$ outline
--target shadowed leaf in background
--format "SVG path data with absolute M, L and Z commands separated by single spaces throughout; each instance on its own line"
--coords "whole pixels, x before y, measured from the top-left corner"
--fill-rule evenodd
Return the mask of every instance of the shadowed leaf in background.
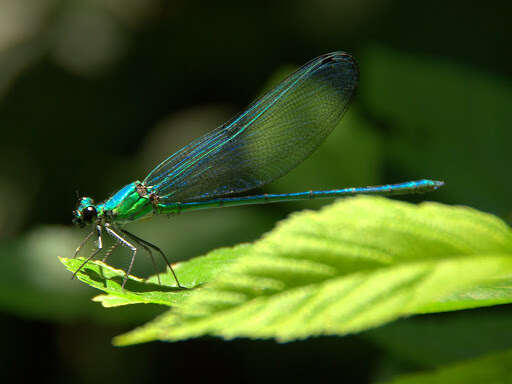
M 510 383 L 512 380 L 512 375 L 509 368 L 512 364 L 512 351 L 508 351 L 487 356 L 481 358 L 441 367 L 435 371 L 416 374 L 405 375 L 381 384 L 427 384 L 450 383 L 478 384 L 485 383 Z
M 502 215 L 510 214 L 511 209 L 512 181 L 503 171 L 512 163 L 512 153 L 508 145 L 512 142 L 512 130 L 509 125 L 512 120 L 512 83 L 508 80 L 443 60 L 411 55 L 372 45 L 360 56 L 361 70 L 361 80 L 359 90 L 359 100 L 363 102 L 372 116 L 389 130 L 384 144 L 393 169 L 401 173 L 426 175 L 450 182 L 450 187 L 443 190 L 442 195 L 459 204 L 466 204 Z

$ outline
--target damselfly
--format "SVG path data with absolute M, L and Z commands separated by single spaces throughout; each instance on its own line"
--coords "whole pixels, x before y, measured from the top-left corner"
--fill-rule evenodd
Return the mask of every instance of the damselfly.
M 96 257 L 104 247 L 102 237 L 104 231 L 119 244 L 131 250 L 132 256 L 122 284 L 123 289 L 131 270 L 139 247 L 147 251 L 154 263 L 152 250 L 158 252 L 165 261 L 180 288 L 179 281 L 171 265 L 161 249 L 124 229 L 125 224 L 154 215 L 163 214 L 173 214 L 200 209 L 321 198 L 330 198 L 361 194 L 374 194 L 383 195 L 425 192 L 439 188 L 444 182 L 429 180 L 410 181 L 398 184 L 279 194 L 240 195 L 266 184 L 284 175 L 308 157 L 324 140 L 339 122 L 351 101 L 358 83 L 358 71 L 356 62 L 351 55 L 343 52 L 336 52 L 323 55 L 310 61 L 234 118 L 173 154 L 151 171 L 143 180 L 129 183 L 105 201 L 97 204 L 89 197 L 82 197 L 74 214 L 74 223 L 83 226 L 91 223 L 95 227 L 76 250 L 75 257 L 87 241 L 96 234 L 98 247 L 82 264 L 73 276 L 89 261 Z

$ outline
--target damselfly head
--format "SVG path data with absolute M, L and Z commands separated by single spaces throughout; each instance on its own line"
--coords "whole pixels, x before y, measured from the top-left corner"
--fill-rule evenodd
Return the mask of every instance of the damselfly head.
M 83 227 L 88 224 L 92 223 L 97 217 L 97 211 L 92 198 L 86 197 L 82 197 L 79 202 L 77 209 L 73 211 L 73 221 L 72 219 L 73 224 Z

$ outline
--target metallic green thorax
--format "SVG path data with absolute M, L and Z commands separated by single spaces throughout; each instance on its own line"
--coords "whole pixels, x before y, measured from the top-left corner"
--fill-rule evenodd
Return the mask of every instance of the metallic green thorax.
M 98 218 L 104 218 L 105 221 L 118 224 L 122 224 L 144 218 L 150 217 L 153 215 L 154 211 L 153 205 L 150 199 L 150 195 L 144 192 L 144 188 L 140 188 L 141 184 L 140 181 L 136 181 L 127 185 L 120 190 L 103 203 L 97 205 L 96 207 Z

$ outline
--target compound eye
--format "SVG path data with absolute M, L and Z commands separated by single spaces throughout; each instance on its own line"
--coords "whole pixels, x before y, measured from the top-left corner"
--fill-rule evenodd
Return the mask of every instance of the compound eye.
M 93 206 L 88 206 L 82 213 L 83 219 L 85 222 L 89 222 L 93 220 L 96 216 L 97 213 L 95 207 Z

